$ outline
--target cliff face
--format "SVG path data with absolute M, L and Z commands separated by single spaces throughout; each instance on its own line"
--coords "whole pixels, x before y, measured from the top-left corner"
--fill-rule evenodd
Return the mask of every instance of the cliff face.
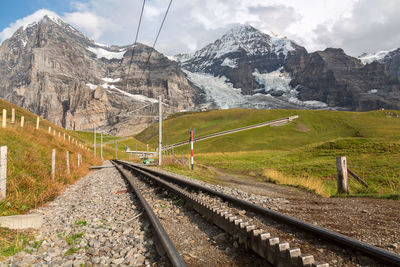
M 176 55 L 183 69 L 188 72 L 188 77 L 198 86 L 206 89 L 209 94 L 208 99 L 213 98 L 219 107 L 302 108 L 326 108 L 356 110 L 367 110 L 385 108 L 400 109 L 400 49 L 391 51 L 383 56 L 379 61 L 373 61 L 377 56 L 366 55 L 365 60 L 352 57 L 345 54 L 342 49 L 329 48 L 323 51 L 308 53 L 305 48 L 286 38 L 281 38 L 263 33 L 250 26 L 239 26 L 230 30 L 219 39 L 192 54 Z M 225 95 L 231 90 L 230 99 L 235 99 L 228 103 L 224 103 L 216 90 L 212 90 L 209 79 L 215 84 L 221 84 L 221 80 L 226 83 L 226 87 L 220 86 L 220 91 L 224 91 Z M 240 89 L 242 97 L 234 92 L 234 88 Z
M 358 59 L 345 54 L 342 49 L 337 49 L 329 48 L 323 51 L 320 51 L 305 55 L 300 62 L 298 58 L 290 60 L 285 64 L 285 68 L 290 72 L 294 78 L 291 82 L 291 86 L 296 87 L 298 94 L 300 100 L 307 100 L 311 99 L 324 102 L 333 107 L 342 107 L 353 110 L 368 110 L 384 108 L 395 109 L 400 109 L 400 94 L 398 82 L 393 81 L 388 74 L 386 65 L 377 62 L 373 62 L 365 65 Z
M 22 27 L 9 39 L 4 41 L 0 48 L 0 97 L 27 109 L 51 121 L 68 129 L 87 130 L 95 126 L 108 132 L 124 135 L 134 133 L 150 123 L 153 119 L 136 117 L 132 110 L 148 105 L 145 109 L 141 110 L 141 114 L 156 115 L 156 102 L 160 94 L 163 98 L 165 112 L 176 112 L 182 110 L 189 110 L 195 106 L 196 96 L 196 90 L 188 81 L 176 62 L 170 60 L 156 51 L 153 51 L 149 64 L 145 64 L 151 48 L 141 44 L 130 46 L 107 46 L 95 43 L 67 24 L 58 19 L 46 16 L 38 22 Z M 129 65 L 132 57 L 132 63 L 128 74 Z

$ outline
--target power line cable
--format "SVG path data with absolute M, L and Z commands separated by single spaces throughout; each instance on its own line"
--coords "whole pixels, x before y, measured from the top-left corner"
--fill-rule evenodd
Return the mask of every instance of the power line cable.
M 173 0 L 170 0 L 169 4 L 163 19 L 158 32 L 155 40 L 151 49 L 144 68 L 141 76 L 140 79 L 141 80 L 146 69 L 150 59 L 153 51 L 158 39 L 163 26 L 165 21 L 171 5 L 172 1 Z
M 136 33 L 134 45 L 138 44 L 137 43 L 138 36 L 141 24 L 144 8 L 146 0 L 143 0 L 143 3 L 141 11 L 138 25 Z M 132 47 L 131 55 L 130 60 L 127 76 L 127 90 L 128 88 L 128 79 L 130 71 L 133 58 L 133 53 L 134 47 Z
M 146 0 L 143 0 L 143 3 L 140 16 L 139 23 L 137 29 L 135 40 L 134 44 L 136 45 L 139 31 L 141 24 L 143 13 Z

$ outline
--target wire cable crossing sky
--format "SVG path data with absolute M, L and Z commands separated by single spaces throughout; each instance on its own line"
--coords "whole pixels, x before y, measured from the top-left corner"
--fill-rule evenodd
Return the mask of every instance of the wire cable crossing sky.
M 238 24 L 248 24 L 266 33 L 272 32 L 282 37 L 286 37 L 305 47 L 308 51 L 323 50 L 328 47 L 340 47 L 353 56 L 380 51 L 390 50 L 400 47 L 400 2 L 396 0 L 274 0 L 193 0 L 189 1 L 179 0 L 171 6 L 169 18 L 157 43 L 157 50 L 168 55 L 172 55 L 196 51 L 218 38 L 229 29 Z M 122 45 L 132 44 L 132 28 L 140 29 L 140 43 L 151 44 L 169 4 L 168 0 L 147 1 L 140 20 L 140 11 L 143 7 L 142 1 L 122 0 L 117 1 L 101 0 L 22 0 L 18 1 L 4 1 L 0 14 L 0 41 L 7 39 L 20 27 L 41 18 L 46 14 L 59 17 L 99 43 Z

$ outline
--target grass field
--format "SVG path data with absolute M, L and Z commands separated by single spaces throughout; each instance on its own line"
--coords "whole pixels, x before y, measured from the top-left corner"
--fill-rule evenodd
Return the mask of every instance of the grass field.
M 146 151 L 147 149 L 146 144 L 142 143 L 132 136 L 125 138 L 117 137 L 109 135 L 103 134 L 103 158 L 107 160 L 115 158 L 115 141 L 117 141 L 117 155 L 119 159 L 124 159 L 129 158 L 128 154 L 124 152 L 127 145 L 131 150 L 136 150 L 136 148 L 141 151 Z M 94 137 L 94 133 L 92 132 L 73 131 L 69 131 L 72 135 L 82 139 L 86 141 L 90 146 L 93 150 Z M 96 142 L 97 146 L 96 153 L 100 157 L 100 147 L 101 137 L 98 132 L 96 135 Z M 152 151 L 154 151 L 153 147 L 148 148 Z
M 63 138 L 64 133 L 73 137 L 82 144 L 88 145 L 83 138 L 79 138 L 77 134 L 69 132 L 40 118 L 40 127 L 36 130 L 36 120 L 37 116 L 23 109 L 2 100 L 0 100 L 0 113 L 3 109 L 7 109 L 7 128 L 0 128 L 0 146 L 7 145 L 7 191 L 6 198 L 0 202 L 0 216 L 22 214 L 53 199 L 61 193 L 68 185 L 73 183 L 78 179 L 89 172 L 88 166 L 101 163 L 93 157 L 93 152 L 83 149 Z M 27 242 L 31 239 L 31 235 L 27 233 L 0 228 L 0 258 L 12 255 L 21 250 Z M 51 163 L 52 149 L 56 149 L 56 170 L 54 182 L 51 178 Z M 66 151 L 69 151 L 71 173 L 68 175 L 66 171 Z M 16 111 L 16 123 L 11 125 L 11 110 L 14 107 Z M 83 163 L 79 168 L 77 165 L 77 156 L 79 152 L 82 156 Z M 25 122 L 25 126 L 20 128 L 20 122 L 21 116 L 24 116 Z M 48 133 L 48 126 L 52 127 L 51 133 Z M 53 135 L 53 129 L 56 130 L 56 135 Z M 59 131 L 62 137 L 57 136 Z
M 247 110 L 233 109 L 189 114 L 172 117 L 163 123 L 164 135 L 163 144 L 171 144 L 188 139 L 188 128 L 196 128 L 196 137 L 200 136 L 298 114 L 300 118 L 287 125 L 278 127 L 263 127 L 206 140 L 195 143 L 195 160 L 202 168 L 193 174 L 197 177 L 213 181 L 212 173 L 205 167 L 209 166 L 248 175 L 260 181 L 267 181 L 304 187 L 324 196 L 332 196 L 336 194 L 336 156 L 347 156 L 350 169 L 368 182 L 369 188 L 365 188 L 350 178 L 350 195 L 399 198 L 400 190 L 400 111 L 351 112 L 296 110 Z M 157 137 L 157 125 L 153 125 L 137 136 L 138 140 L 156 145 Z M 171 164 L 165 168 L 180 172 L 186 172 L 187 166 L 179 166 L 179 164 Z M 189 145 L 175 148 L 174 154 L 189 153 Z
M 70 184 L 88 172 L 88 166 L 98 163 L 94 158 L 92 152 L 82 148 L 63 138 L 63 134 L 70 135 L 81 143 L 87 145 L 84 140 L 60 127 L 56 126 L 45 120 L 40 119 L 40 127 L 36 130 L 36 120 L 37 116 L 23 109 L 4 101 L 0 100 L 0 111 L 7 109 L 7 127 L 0 130 L 0 145 L 6 145 L 8 150 L 7 165 L 7 194 L 5 200 L 0 202 L 0 215 L 8 215 L 25 213 L 30 209 L 35 207 L 54 198 L 64 189 L 66 185 Z M 51 163 L 52 149 L 56 149 L 56 169 L 55 182 L 51 181 Z M 66 151 L 69 151 L 71 172 L 70 176 L 66 172 Z M 11 125 L 11 109 L 16 108 L 16 123 Z M 79 152 L 83 158 L 83 163 L 79 169 L 77 165 L 77 156 Z M 25 126 L 20 128 L 20 118 L 23 115 L 25 119 Z M 48 133 L 49 126 L 56 130 L 56 135 L 53 135 L 53 131 Z M 58 136 L 58 132 L 61 132 L 61 137 Z

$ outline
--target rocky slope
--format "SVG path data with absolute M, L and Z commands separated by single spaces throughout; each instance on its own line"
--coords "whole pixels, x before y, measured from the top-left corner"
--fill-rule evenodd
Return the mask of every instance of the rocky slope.
M 141 110 L 141 114 L 157 115 L 156 103 L 159 95 L 163 97 L 166 113 L 192 109 L 195 105 L 197 91 L 188 81 L 177 63 L 154 51 L 148 65 L 146 63 L 151 48 L 141 44 L 129 46 L 106 46 L 90 40 L 74 28 L 57 18 L 46 16 L 39 21 L 22 27 L 9 39 L 4 41 L 0 47 L 0 97 L 27 109 L 51 121 L 68 129 L 81 130 L 88 130 L 96 126 L 103 131 L 123 135 L 134 133 L 147 126 L 153 119 L 135 117 L 133 110 L 148 105 L 145 109 Z
M 266 34 L 250 26 L 238 26 L 230 30 L 219 39 L 192 54 L 181 54 L 176 56 L 191 81 L 205 91 L 207 100 L 219 108 L 243 107 L 268 108 L 327 108 L 357 110 L 367 110 L 383 108 L 400 109 L 399 72 L 400 50 L 392 51 L 378 62 L 372 60 L 374 57 L 364 55 L 368 60 L 359 59 L 346 55 L 343 50 L 330 48 L 309 54 L 305 48 L 288 39 Z

